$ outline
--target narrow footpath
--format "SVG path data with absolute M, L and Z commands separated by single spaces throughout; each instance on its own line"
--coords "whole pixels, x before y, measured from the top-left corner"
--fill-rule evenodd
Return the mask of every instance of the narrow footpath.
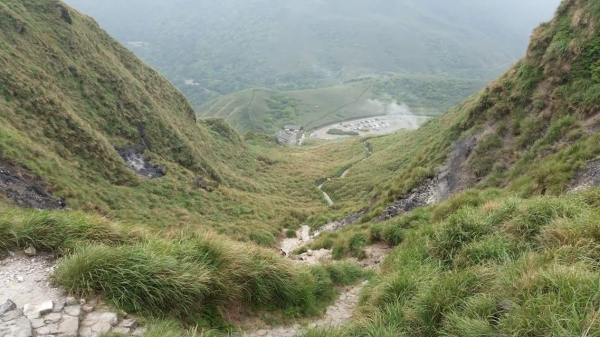
M 323 316 L 303 326 L 296 324 L 290 326 L 274 327 L 269 327 L 243 332 L 240 336 L 253 337 L 293 337 L 306 330 L 317 327 L 327 327 L 338 328 L 348 323 L 354 318 L 354 312 L 358 305 L 360 292 L 364 286 L 368 284 L 367 280 L 358 285 L 345 288 L 335 302 L 327 308 Z M 328 231 L 335 231 L 342 228 L 337 221 L 323 226 L 312 234 L 310 226 L 303 226 L 297 230 L 295 237 L 283 239 L 280 244 L 281 251 L 289 258 L 299 264 L 313 264 L 326 263 L 332 261 L 332 249 L 322 249 L 315 251 L 311 250 L 299 255 L 293 255 L 294 251 L 311 243 L 321 233 Z M 357 261 L 364 269 L 377 270 L 390 249 L 386 244 L 375 244 L 365 249 L 367 258 L 361 261 Z M 331 207 L 335 204 L 327 193 L 322 190 L 325 182 L 317 186 Z M 366 150 L 365 160 L 371 156 L 371 151 L 366 140 L 363 144 Z M 340 175 L 339 179 L 344 179 L 350 173 L 350 167 Z
M 335 205 L 334 201 L 331 198 L 327 193 L 322 190 L 322 189 L 326 182 L 331 180 L 329 177 L 327 180 L 318 186 L 318 189 L 322 192 L 325 199 L 328 203 L 330 207 Z M 367 141 L 364 141 L 363 144 L 366 150 L 366 154 L 365 158 L 362 159 L 361 162 L 369 158 L 372 154 L 372 152 Z M 347 168 L 339 177 L 341 179 L 346 178 L 346 177 L 349 173 L 351 168 Z

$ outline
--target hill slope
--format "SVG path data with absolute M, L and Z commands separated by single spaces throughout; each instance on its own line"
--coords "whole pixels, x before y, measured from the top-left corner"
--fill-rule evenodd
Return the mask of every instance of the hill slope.
M 438 116 L 457 104 L 470 95 L 483 87 L 488 81 L 457 78 L 440 78 L 433 76 L 370 76 L 353 80 L 343 84 L 321 89 L 286 91 L 276 91 L 265 88 L 250 89 L 220 97 L 197 108 L 197 115 L 202 118 L 211 117 L 225 118 L 239 132 L 255 131 L 267 133 L 274 133 L 286 124 L 297 124 L 311 130 L 322 126 L 356 118 L 387 115 L 390 111 L 384 106 L 392 102 L 408 106 L 404 113 L 427 116 Z
M 262 232 L 272 245 L 280 228 L 293 218 L 297 222 L 326 204 L 313 184 L 327 170 L 333 171 L 354 156 L 362 157 L 362 147 L 349 148 L 347 158 L 308 170 L 297 165 L 295 159 L 313 161 L 319 154 L 291 150 L 287 154 L 277 151 L 275 145 L 259 135 L 247 143 L 222 120 L 206 120 L 196 123 L 193 110 L 183 95 L 164 78 L 103 32 L 93 20 L 56 1 L 10 1 L 0 4 L 0 56 L 3 66 L 0 72 L 0 148 L 2 168 L 8 172 L 2 176 L 2 195 L 10 195 L 4 202 L 37 205 L 42 201 L 52 207 L 59 207 L 50 196 L 66 198 L 69 207 L 97 212 L 119 220 L 141 222 L 160 228 L 169 228 L 168 223 L 203 228 L 212 227 L 241 239 L 256 231 Z M 137 167 L 142 157 L 146 162 L 140 170 L 146 174 L 166 176 L 150 180 L 137 174 L 128 166 Z M 271 212 L 257 212 L 266 205 L 274 212 L 283 211 L 277 218 Z M 33 188 L 41 189 L 43 193 L 28 193 Z M 298 212 L 297 204 L 306 205 L 306 209 Z
M 115 307 L 150 318 L 178 319 L 152 325 L 148 336 L 184 335 L 188 326 L 229 329 L 224 314 L 233 307 L 250 311 L 263 306 L 298 317 L 318 314 L 336 295 L 335 285 L 354 283 L 364 274 L 356 266 L 348 264 L 333 266 L 298 266 L 278 255 L 275 246 L 284 228 L 292 230 L 308 217 L 328 207 L 314 183 L 323 176 L 365 156 L 363 146 L 347 147 L 343 159 L 320 163 L 321 151 L 278 149 L 269 137 L 251 133 L 244 139 L 223 120 L 209 119 L 196 122 L 192 107 L 174 86 L 100 29 L 94 20 L 55 0 L 10 0 L 0 3 L 0 215 L 0 259 L 30 247 L 45 256 L 64 257 L 52 280 L 72 295 L 100 298 Z M 310 169 L 299 164 L 312 161 Z
M 10 251 L 29 247 L 65 255 L 52 280 L 74 294 L 101 298 L 131 314 L 174 319 L 184 327 L 232 329 L 225 321 L 241 308 L 254 314 L 267 307 L 269 322 L 321 314 L 336 295 L 334 286 L 354 283 L 365 274 L 350 262 L 301 266 L 257 245 L 230 241 L 235 238 L 274 248 L 284 228 L 295 229 L 302 223 L 318 228 L 327 222 L 340 230 L 319 235 L 310 247 L 329 249 L 333 258 L 365 258 L 368 244 L 395 246 L 363 291 L 360 310 L 348 326 L 338 329 L 310 329 L 305 336 L 594 336 L 600 334 L 598 279 L 600 252 L 599 176 L 600 6 L 596 0 L 567 0 L 562 3 L 553 21 L 536 29 L 526 57 L 487 88 L 416 131 L 366 139 L 331 143 L 307 149 L 279 149 L 264 135 L 249 133 L 243 139 L 220 118 L 195 122 L 190 106 L 178 91 L 103 32 L 94 21 L 53 0 L 28 1 L 7 0 L 0 5 L 0 59 L 5 66 L 0 71 L 0 147 L 2 151 L 0 175 L 0 249 Z M 148 336 L 198 336 L 169 323 L 166 328 Z M 68 210 L 17 209 L 14 204 L 42 208 L 62 207 L 65 196 Z M 320 183 L 336 204 L 328 207 L 316 185 Z M 154 180 L 135 174 L 135 170 L 151 175 Z
M 569 0 L 561 4 L 554 19 L 535 31 L 526 57 L 483 91 L 417 131 L 368 139 L 373 155 L 352 167 L 345 177 L 333 180 L 324 186 L 345 213 L 366 209 L 362 224 L 347 227 L 336 233 L 320 236 L 311 248 L 329 247 L 337 257 L 364 256 L 366 246 L 374 242 L 396 246 L 382 265 L 382 271 L 363 292 L 363 303 L 355 323 L 336 330 L 313 329 L 304 336 L 592 336 L 600 334 L 598 283 L 599 240 L 597 234 L 600 218 L 598 209 L 600 141 L 599 123 L 600 83 L 597 75 L 600 29 L 600 7 L 597 1 Z M 318 227 L 322 219 L 314 219 Z

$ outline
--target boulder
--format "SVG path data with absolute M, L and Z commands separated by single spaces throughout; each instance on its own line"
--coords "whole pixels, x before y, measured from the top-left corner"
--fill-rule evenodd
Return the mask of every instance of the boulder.
M 83 317 L 83 311 L 80 305 L 72 305 L 64 308 L 64 311 L 67 315 L 80 318 Z
M 58 330 L 58 335 L 61 337 L 76 337 L 78 336 L 79 324 L 79 317 L 65 316 L 63 320 L 59 325 Z
M 28 247 L 28 248 L 24 250 L 24 254 L 30 257 L 36 256 L 37 254 L 37 252 L 35 248 L 33 247 Z
M 24 314 L 30 319 L 37 319 L 44 315 L 49 313 L 53 311 L 54 304 L 53 301 L 48 300 L 50 301 L 45 301 L 37 305 L 26 304 L 24 307 Z
M 74 298 L 76 297 L 67 297 L 65 301 L 65 304 L 68 306 L 72 306 L 78 304 L 78 301 Z
M 62 319 L 62 315 L 59 313 L 50 313 L 43 318 L 43 320 L 45 324 L 57 323 Z
M 0 306 L 0 315 L 2 315 L 5 313 L 16 309 L 16 304 L 10 300 L 7 300 L 5 303 Z
M 66 301 L 64 300 L 59 300 L 54 302 L 53 312 L 58 313 L 62 312 L 66 304 Z

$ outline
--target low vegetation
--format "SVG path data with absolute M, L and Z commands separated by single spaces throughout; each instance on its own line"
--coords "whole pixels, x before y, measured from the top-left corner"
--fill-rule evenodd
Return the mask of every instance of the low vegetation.
M 52 211 L 36 212 L 7 208 L 0 219 L 0 249 L 7 250 L 34 248 L 40 252 L 53 252 L 65 256 L 53 274 L 54 282 L 70 293 L 88 297 L 100 295 L 111 304 L 125 311 L 158 318 L 175 317 L 191 326 L 228 328 L 222 316 L 232 303 L 239 303 L 251 310 L 266 310 L 282 312 L 286 318 L 317 315 L 336 295 L 336 286 L 352 284 L 366 275 L 356 264 L 346 263 L 308 267 L 296 265 L 280 257 L 275 251 L 235 242 L 212 234 L 188 234 L 150 233 L 142 226 L 127 226 L 77 212 Z
M 310 130 L 343 121 L 360 118 L 375 117 L 397 112 L 389 107 L 390 103 L 404 104 L 405 113 L 412 113 L 425 116 L 438 116 L 483 87 L 487 81 L 429 76 L 383 75 L 362 78 L 335 86 L 317 89 L 278 92 L 271 89 L 261 88 L 251 89 L 224 96 L 202 105 L 196 110 L 199 117 L 217 117 L 224 118 L 239 132 L 255 131 L 269 133 L 274 133 L 286 124 L 299 124 Z
M 287 317 L 318 315 L 325 305 L 334 299 L 336 292 L 334 286 L 356 282 L 363 275 L 358 266 L 353 265 L 302 267 L 280 258 L 275 252 L 247 245 L 243 245 L 214 236 L 193 236 L 187 235 L 176 240 L 165 240 L 150 239 L 136 244 L 113 247 L 98 245 L 78 248 L 73 255 L 63 260 L 54 274 L 55 282 L 70 292 L 86 296 L 102 294 L 110 303 L 124 310 L 159 317 L 167 315 L 205 326 L 215 326 L 223 320 L 220 314 L 225 312 L 231 303 L 241 303 L 250 308 L 261 310 L 282 310 Z
M 337 135 L 354 136 L 358 136 L 359 134 L 358 132 L 354 131 L 346 131 L 338 129 L 332 128 L 334 129 L 329 129 L 327 132 L 327 134 L 333 135 Z
M 526 336 L 593 336 L 600 333 L 600 323 L 597 319 L 600 300 L 597 290 L 600 280 L 596 272 L 600 242 L 597 236 L 600 213 L 597 206 L 600 199 L 600 188 L 581 193 L 558 197 L 536 197 L 525 199 L 506 196 L 495 190 L 473 191 L 459 195 L 439 205 L 417 210 L 404 216 L 385 222 L 366 230 L 374 240 L 381 240 L 397 246 L 385 261 L 382 272 L 363 293 L 361 310 L 363 317 L 342 330 L 311 330 L 304 336 L 488 336 L 503 335 Z

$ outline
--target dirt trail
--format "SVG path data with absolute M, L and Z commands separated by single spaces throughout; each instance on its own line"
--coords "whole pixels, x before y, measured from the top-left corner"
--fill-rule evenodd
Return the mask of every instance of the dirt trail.
M 240 335 L 248 337 L 293 337 L 306 330 L 317 327 L 340 327 L 350 322 L 354 316 L 354 312 L 358 305 L 360 292 L 364 286 L 368 284 L 367 280 L 358 285 L 345 288 L 335 302 L 327 308 L 323 316 L 303 326 L 296 324 L 280 327 L 267 327 L 244 332 Z M 325 249 L 314 251 L 309 250 L 308 252 L 295 256 L 290 256 L 289 252 L 308 244 L 318 236 L 318 234 L 328 230 L 334 231 L 340 227 L 326 225 L 318 231 L 312 236 L 310 236 L 310 227 L 304 226 L 297 231 L 297 238 L 292 238 L 284 239 L 281 243 L 281 249 L 292 259 L 297 263 L 302 264 L 316 264 L 332 260 L 332 251 Z M 389 251 L 390 247 L 382 243 L 380 243 L 367 247 L 365 250 L 367 257 L 360 261 L 355 261 L 365 269 L 372 270 L 378 270 L 383 260 Z M 355 218 L 357 215 L 353 215 L 348 218 Z
M 310 323 L 305 327 L 295 324 L 288 327 L 281 327 L 266 329 L 259 329 L 242 335 L 249 337 L 293 337 L 297 335 L 307 328 L 324 327 L 339 327 L 344 325 L 350 321 L 354 316 L 354 311 L 359 302 L 359 297 L 361 289 L 368 283 L 365 280 L 362 284 L 344 289 L 342 293 L 334 303 L 328 307 L 323 317 Z
M 320 318 L 309 323 L 304 327 L 298 324 L 281 327 L 269 327 L 243 332 L 241 336 L 254 337 L 293 337 L 307 329 L 318 327 L 339 327 L 348 323 L 354 316 L 354 312 L 358 304 L 360 291 L 369 281 L 365 281 L 359 285 L 343 289 L 341 294 L 335 302 L 327 308 L 325 314 Z M 357 222 L 367 212 L 364 210 L 338 221 L 331 222 L 316 230 L 310 236 L 310 227 L 302 226 L 296 233 L 296 238 L 287 238 L 281 241 L 280 247 L 287 257 L 300 264 L 312 265 L 332 261 L 332 250 L 327 249 L 311 250 L 299 255 L 290 255 L 293 251 L 309 244 L 324 231 L 336 231 L 346 226 Z M 389 251 L 390 247 L 382 243 L 365 248 L 366 258 L 359 261 L 354 259 L 363 269 L 378 270 L 381 263 Z M 325 182 L 317 186 L 331 207 L 334 203 L 326 192 L 322 191 Z M 368 142 L 363 142 L 367 152 L 364 161 L 372 154 Z M 350 171 L 350 167 L 340 175 L 340 179 L 345 178 Z
M 289 256 L 291 252 L 310 242 L 311 241 L 310 232 L 310 226 L 302 226 L 296 233 L 296 237 L 292 238 L 287 238 L 282 241 L 280 246 L 282 251 L 286 253 Z
M 318 189 L 322 192 L 324 197 L 330 206 L 334 206 L 335 204 L 334 202 L 328 194 L 322 190 L 322 189 L 326 182 L 331 180 L 329 177 L 327 180 L 318 186 Z M 365 158 L 362 159 L 361 162 L 369 158 L 372 154 L 372 152 L 367 142 L 366 141 L 362 143 L 364 145 L 366 150 L 366 154 Z M 343 179 L 349 174 L 351 167 L 350 167 L 344 171 L 339 177 L 339 179 Z
M 25 337 L 40 336 L 65 336 L 97 337 L 112 332 L 132 336 L 144 336 L 146 329 L 138 326 L 138 322 L 131 318 L 125 319 L 114 312 L 110 312 L 109 308 L 95 301 L 88 301 L 67 296 L 59 289 L 51 286 L 49 278 L 56 265 L 56 261 L 53 255 L 42 254 L 31 257 L 21 253 L 10 253 L 9 257 L 0 261 L 0 336 L 21 336 Z M 29 250 L 30 256 L 35 253 Z
M 322 187 L 323 187 L 325 183 L 324 183 L 320 185 L 319 184 L 318 189 L 322 192 L 324 197 L 330 206 L 334 206 L 334 202 L 333 201 L 330 197 L 326 192 L 322 191 Z
M 24 255 L 17 254 L 0 262 L 0 304 L 4 303 L 9 299 L 16 303 L 18 307 L 22 307 L 28 303 L 37 303 L 49 299 L 59 298 L 65 295 L 58 289 L 51 287 L 48 278 L 54 267 L 53 257 L 49 255 L 42 255 L 30 258 Z

